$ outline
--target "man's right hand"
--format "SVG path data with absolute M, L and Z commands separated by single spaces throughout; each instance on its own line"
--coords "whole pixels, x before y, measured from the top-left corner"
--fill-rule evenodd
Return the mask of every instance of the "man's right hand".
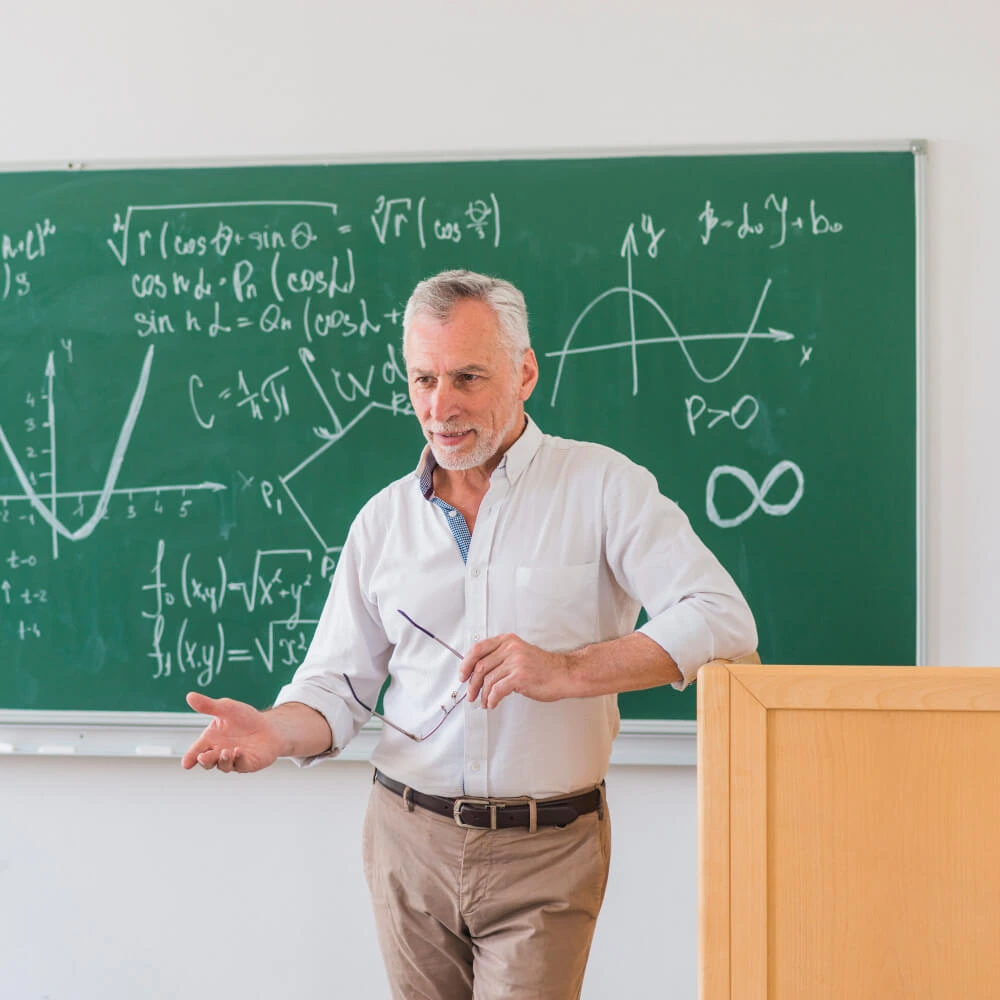
M 252 772 L 265 768 L 274 762 L 283 752 L 283 735 L 268 713 L 259 711 L 248 704 L 227 698 L 214 699 L 192 691 L 186 699 L 190 707 L 199 713 L 212 716 L 212 721 L 188 750 L 182 760 L 182 765 L 186 770 L 200 764 L 205 769 L 217 768 L 222 771 Z

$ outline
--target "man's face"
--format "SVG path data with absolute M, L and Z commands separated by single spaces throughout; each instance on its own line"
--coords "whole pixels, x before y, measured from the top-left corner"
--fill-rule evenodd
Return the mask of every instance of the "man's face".
M 529 350 L 517 367 L 504 350 L 498 335 L 498 323 L 492 308 L 476 299 L 460 300 L 444 322 L 417 315 L 412 322 L 406 344 L 406 362 L 411 403 L 438 464 L 446 470 L 459 471 L 482 467 L 490 473 L 505 450 L 516 440 L 524 428 L 524 404 L 537 380 L 537 366 L 533 352 Z

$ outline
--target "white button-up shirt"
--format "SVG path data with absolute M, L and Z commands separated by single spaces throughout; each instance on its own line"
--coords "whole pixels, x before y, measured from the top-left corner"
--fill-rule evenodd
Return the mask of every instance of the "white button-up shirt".
M 383 700 L 385 717 L 410 732 L 427 733 L 458 684 L 458 658 L 398 615 L 397 608 L 461 652 L 484 637 L 510 632 L 549 651 L 565 651 L 631 633 L 642 606 L 650 618 L 640 629 L 673 657 L 688 684 L 701 665 L 717 657 L 736 657 L 757 648 L 753 617 L 732 578 L 697 537 L 680 508 L 661 495 L 651 473 L 607 447 L 548 436 L 530 420 L 523 434 L 500 460 L 480 507 L 465 561 L 447 519 L 449 512 L 430 493 L 432 457 L 426 448 L 418 470 L 386 487 L 365 505 L 350 529 L 314 639 L 292 681 L 282 689 L 276 703 L 299 701 L 321 712 L 330 725 L 336 755 L 368 720 L 343 678 L 349 676 L 361 700 L 373 707 L 387 676 L 392 678 Z M 595 785 L 604 778 L 619 725 L 616 695 L 541 703 L 513 693 L 491 710 L 464 701 L 425 742 L 417 743 L 385 726 L 371 761 L 386 774 L 424 793 L 447 795 L 551 797 Z

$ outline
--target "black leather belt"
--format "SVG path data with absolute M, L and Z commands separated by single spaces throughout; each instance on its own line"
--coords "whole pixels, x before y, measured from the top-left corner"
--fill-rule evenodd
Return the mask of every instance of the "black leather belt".
M 603 786 L 572 797 L 534 800 L 527 797 L 498 799 L 463 796 L 453 798 L 424 794 L 390 778 L 376 769 L 373 779 L 390 791 L 402 797 L 409 807 L 416 806 L 452 819 L 460 827 L 484 829 L 532 828 L 532 812 L 535 826 L 566 826 L 582 815 L 597 811 L 603 816 Z

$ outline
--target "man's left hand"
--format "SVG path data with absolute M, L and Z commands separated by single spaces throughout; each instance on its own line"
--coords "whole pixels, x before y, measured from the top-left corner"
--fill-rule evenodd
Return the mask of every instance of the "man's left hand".
M 571 695 L 569 655 L 559 653 L 549 653 L 513 634 L 503 634 L 480 641 L 470 648 L 459 669 L 460 679 L 469 683 L 468 697 L 471 702 L 481 695 L 481 705 L 486 708 L 494 708 L 508 695 L 515 692 L 538 701 L 554 701 Z

